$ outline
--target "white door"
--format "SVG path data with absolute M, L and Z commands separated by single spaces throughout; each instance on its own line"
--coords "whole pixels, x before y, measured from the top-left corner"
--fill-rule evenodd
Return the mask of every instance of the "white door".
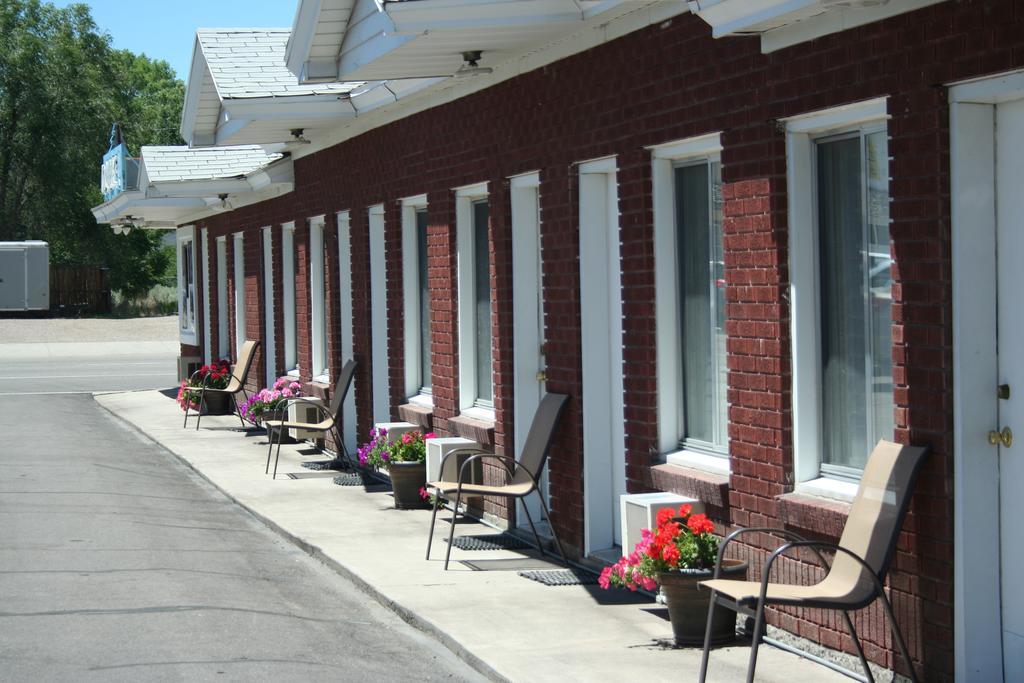
M 1021 532 L 1021 521 L 1024 517 L 1024 496 L 1019 495 L 1024 484 L 1024 300 L 1021 296 L 1023 284 L 1019 269 L 1024 260 L 1024 114 L 1024 99 L 996 105 L 996 204 L 998 293 L 997 297 L 998 333 L 998 382 L 1009 390 L 1009 397 L 999 399 L 997 429 L 1010 429 L 1020 440 L 1009 447 L 999 444 L 1001 605 L 1003 638 L 1004 681 L 1024 681 L 1024 594 L 1019 581 L 1024 565 L 1024 536 Z
M 513 345 L 515 376 L 515 457 L 520 458 L 534 413 L 545 393 L 543 302 L 541 276 L 539 193 L 539 175 L 534 173 L 511 178 L 511 202 L 513 253 Z M 519 500 L 528 510 L 535 523 L 542 518 L 542 509 L 536 495 Z M 540 488 L 541 494 L 549 502 L 547 468 L 541 473 Z M 517 517 L 518 526 L 527 527 L 529 523 L 525 514 L 520 513 Z
M 587 554 L 612 548 L 621 542 L 619 497 L 625 493 L 625 461 L 622 356 L 622 310 L 619 237 L 619 217 L 615 158 L 609 158 L 581 164 L 579 168 L 579 222 L 582 356 L 582 379 L 585 550 Z

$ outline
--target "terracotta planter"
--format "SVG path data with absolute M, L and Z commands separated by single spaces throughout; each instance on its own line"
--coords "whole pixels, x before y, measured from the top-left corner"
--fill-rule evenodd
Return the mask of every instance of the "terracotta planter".
M 698 586 L 698 582 L 713 579 L 713 570 L 680 570 L 660 574 L 659 579 L 667 604 L 676 644 L 683 646 L 703 646 L 710 599 L 710 590 Z M 736 612 L 719 605 L 713 614 L 712 645 L 718 645 L 730 642 L 735 638 Z M 724 559 L 720 579 L 745 580 L 748 563 L 738 560 Z
M 426 484 L 426 462 L 394 462 L 389 464 L 388 469 L 392 485 L 395 509 L 418 509 L 427 507 L 426 501 L 420 497 L 420 489 Z

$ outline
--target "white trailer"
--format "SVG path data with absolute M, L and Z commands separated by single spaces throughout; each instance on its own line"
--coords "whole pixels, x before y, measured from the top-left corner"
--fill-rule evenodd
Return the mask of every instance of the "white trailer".
M 0 311 L 49 311 L 50 296 L 49 249 L 48 243 L 41 241 L 24 241 L 22 242 L 0 242 Z

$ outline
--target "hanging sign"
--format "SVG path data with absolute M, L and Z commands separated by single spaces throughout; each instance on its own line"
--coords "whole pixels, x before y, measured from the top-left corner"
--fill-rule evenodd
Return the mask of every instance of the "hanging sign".
M 111 129 L 109 150 L 104 154 L 101 169 L 101 191 L 105 201 L 111 200 L 126 189 L 126 163 L 127 151 L 118 125 L 115 123 Z

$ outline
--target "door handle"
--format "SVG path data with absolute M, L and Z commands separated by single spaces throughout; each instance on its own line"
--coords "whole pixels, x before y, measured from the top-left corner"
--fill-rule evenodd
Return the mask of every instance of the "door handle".
M 536 380 L 540 382 L 545 382 L 547 379 L 546 371 L 542 370 L 536 373 Z
M 1013 440 L 1013 435 L 1012 430 L 1008 427 L 1004 427 L 1001 431 L 991 430 L 988 434 L 988 442 L 992 445 L 1001 445 L 1007 448 L 1011 447 Z

